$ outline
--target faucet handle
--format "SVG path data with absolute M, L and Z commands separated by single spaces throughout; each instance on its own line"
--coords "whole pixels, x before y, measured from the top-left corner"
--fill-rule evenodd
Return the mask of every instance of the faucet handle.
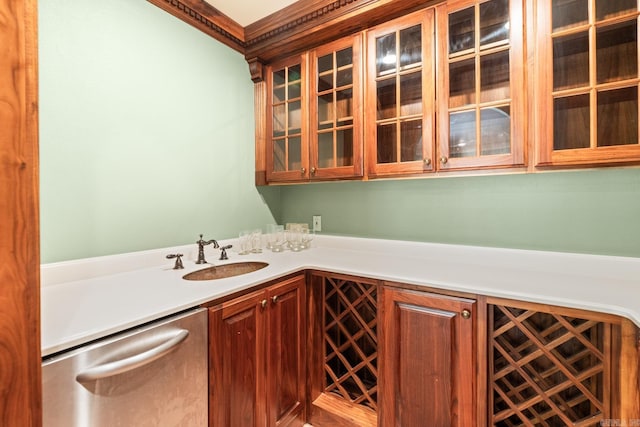
M 228 260 L 228 256 L 227 255 L 226 250 L 232 248 L 232 244 L 220 247 L 221 251 L 221 254 L 219 260 Z
M 170 254 L 166 256 L 167 259 L 171 259 L 175 258 L 176 259 L 175 264 L 173 268 L 174 270 L 179 269 L 183 269 L 184 267 L 181 258 L 184 255 L 182 254 Z

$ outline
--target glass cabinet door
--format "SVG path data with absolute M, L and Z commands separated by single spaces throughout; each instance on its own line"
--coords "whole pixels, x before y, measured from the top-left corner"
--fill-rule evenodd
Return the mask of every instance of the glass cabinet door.
M 357 35 L 328 44 L 313 51 L 310 56 L 310 179 L 325 179 L 363 176 L 362 136 L 361 55 L 361 36 Z
M 547 0 L 539 2 L 538 17 L 539 50 L 538 65 L 539 98 L 542 102 L 542 110 L 540 114 L 541 130 L 539 145 L 539 165 L 548 165 L 615 163 L 640 160 L 640 150 L 638 130 L 638 86 L 640 77 L 638 63 L 638 20 L 639 12 L 637 0 Z
M 524 107 L 522 0 L 467 0 L 463 1 L 450 1 L 438 8 L 438 33 L 447 36 L 440 39 L 439 53 L 441 61 L 439 65 L 439 142 L 438 169 L 455 169 L 516 166 L 524 163 L 524 132 L 521 120 Z
M 368 76 L 367 98 L 365 114 L 367 149 L 367 167 L 369 176 L 378 176 L 419 173 L 433 170 L 435 93 L 434 88 L 434 10 L 430 8 L 389 22 L 373 29 L 368 32 L 367 70 Z
M 273 65 L 268 68 L 268 103 L 269 113 L 267 137 L 269 142 L 267 152 L 267 180 L 272 181 L 279 181 L 302 180 L 308 178 L 308 143 L 305 137 L 306 122 L 305 67 L 304 57 L 297 56 L 291 59 Z

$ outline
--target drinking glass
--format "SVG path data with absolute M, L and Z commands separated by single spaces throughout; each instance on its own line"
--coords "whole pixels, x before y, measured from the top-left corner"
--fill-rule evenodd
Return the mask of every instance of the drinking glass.
M 250 253 L 251 251 L 251 238 L 252 232 L 248 230 L 244 230 L 239 233 L 239 254 L 241 255 L 245 255 Z
M 271 250 L 274 252 L 283 252 L 283 246 L 285 242 L 284 233 L 284 227 L 281 225 L 275 225 L 274 229 L 270 236 L 271 242 Z
M 272 249 L 273 247 L 274 242 L 275 238 L 275 234 L 277 226 L 276 224 L 268 224 L 266 230 L 266 248 L 268 249 Z
M 250 243 L 251 247 L 250 252 L 253 253 L 262 253 L 262 230 L 260 229 L 256 229 L 251 232 L 250 239 Z
M 313 239 L 314 235 L 309 229 L 307 224 L 303 224 L 302 232 L 301 236 L 302 244 L 303 249 L 307 249 L 311 247 L 311 242 Z
M 297 224 L 291 224 L 290 228 L 285 232 L 286 234 L 285 238 L 290 249 L 295 252 L 302 250 L 301 231 L 301 227 Z

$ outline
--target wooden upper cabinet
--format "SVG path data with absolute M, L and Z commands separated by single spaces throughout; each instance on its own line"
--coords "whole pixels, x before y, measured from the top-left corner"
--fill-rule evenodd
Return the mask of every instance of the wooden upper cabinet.
M 267 181 L 302 181 L 308 179 L 309 173 L 309 156 L 308 152 L 307 117 L 307 54 L 295 56 L 270 65 L 266 68 L 267 84 L 266 161 L 266 171 Z
M 638 135 L 638 87 L 640 79 L 638 63 L 638 4 L 636 0 L 544 0 L 537 2 L 536 30 L 538 93 L 537 105 L 539 118 L 537 163 L 542 166 L 567 165 L 611 164 L 640 161 L 640 147 Z
M 362 130 L 362 38 L 360 34 L 324 45 L 312 51 L 267 66 L 267 100 L 268 118 L 266 122 L 266 176 L 268 182 L 290 182 L 359 177 L 363 176 Z
M 266 66 L 265 82 L 258 81 L 255 111 L 267 120 L 257 119 L 257 182 L 298 182 L 336 179 L 389 177 L 464 170 L 576 166 L 640 163 L 639 112 L 640 59 L 638 41 L 640 11 L 637 0 L 451 0 L 380 23 L 381 18 L 361 24 L 362 31 Z M 535 156 L 528 156 L 528 147 L 533 148 Z M 254 63 L 255 72 L 263 70 Z
M 310 129 L 310 179 L 327 179 L 357 177 L 363 176 L 362 129 L 362 38 L 359 34 L 323 46 L 310 53 L 310 103 L 309 107 Z
M 393 20 L 367 31 L 367 82 L 365 112 L 365 123 L 367 172 L 370 177 L 415 174 L 433 170 L 435 101 L 434 85 L 435 79 L 434 9 L 430 8 Z
M 525 101 L 523 33 L 523 0 L 458 0 L 445 3 L 437 7 L 438 57 L 438 138 L 439 142 L 438 169 L 442 170 L 495 167 L 523 166 L 525 161 L 524 124 Z

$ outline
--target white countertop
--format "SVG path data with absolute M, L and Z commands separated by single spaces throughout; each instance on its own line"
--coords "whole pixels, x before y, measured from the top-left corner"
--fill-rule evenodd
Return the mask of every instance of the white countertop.
M 181 276 L 209 266 L 195 264 L 196 244 L 192 245 L 42 265 L 41 313 L 42 357 L 142 324 L 303 269 L 314 269 L 438 288 L 609 313 L 628 318 L 640 327 L 640 258 L 631 258 L 490 248 L 330 236 L 315 236 L 312 249 L 296 252 L 273 253 L 267 250 L 260 254 L 242 256 L 230 249 L 228 261 L 216 261 L 220 251 L 207 246 L 205 250 L 207 260 L 215 265 L 245 261 L 266 261 L 269 267 L 245 275 L 210 281 L 185 281 Z M 184 270 L 173 270 L 173 260 L 166 260 L 165 254 L 183 252 Z M 231 239 L 220 244 L 236 243 Z

